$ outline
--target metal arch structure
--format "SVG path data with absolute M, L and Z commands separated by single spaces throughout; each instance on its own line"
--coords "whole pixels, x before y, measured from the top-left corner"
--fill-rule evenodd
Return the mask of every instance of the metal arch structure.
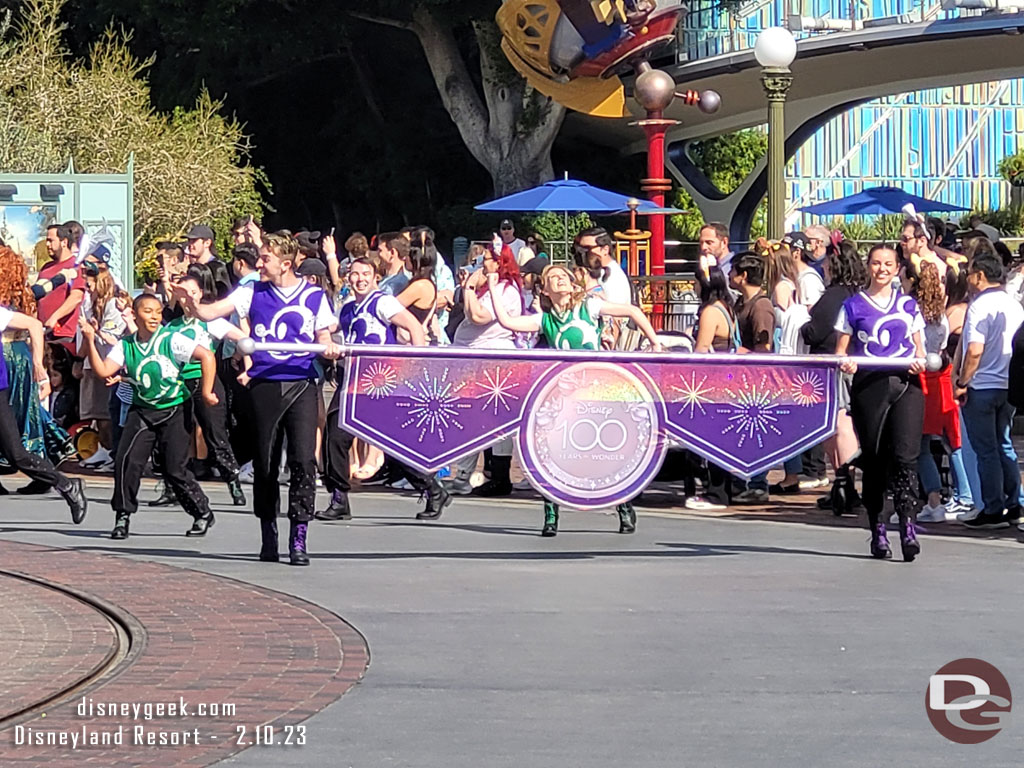
M 1021 77 L 1024 56 L 1024 13 L 1000 13 L 830 33 L 798 41 L 798 57 L 791 67 L 795 78 L 786 103 L 786 158 L 792 157 L 803 142 L 836 115 L 877 98 L 907 92 Z M 764 124 L 765 101 L 760 81 L 761 69 L 750 49 L 666 67 L 680 87 L 698 90 L 711 89 L 727 95 L 718 113 L 708 115 L 671 108 L 665 115 L 684 121 L 668 132 L 669 155 L 667 167 L 675 178 L 693 197 L 708 218 L 733 222 L 732 238 L 746 241 L 753 212 L 766 189 L 766 169 L 763 160 L 737 189 L 727 196 L 717 189 L 685 158 L 688 143 Z M 575 114 L 568 119 L 565 130 L 569 135 L 585 133 L 593 141 L 622 148 L 623 154 L 636 154 L 645 150 L 625 121 L 597 121 Z

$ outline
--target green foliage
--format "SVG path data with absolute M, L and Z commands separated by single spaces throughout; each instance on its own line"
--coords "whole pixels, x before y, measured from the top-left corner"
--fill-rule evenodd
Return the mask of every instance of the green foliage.
M 979 216 L 983 222 L 998 229 L 1003 235 L 1018 236 L 1024 233 L 1024 209 L 1016 207 L 971 212 L 960 219 L 960 229 L 971 229 L 970 221 L 973 216 Z
M 882 242 L 893 243 L 898 241 L 902 235 L 904 224 L 906 217 L 902 214 L 886 214 L 875 217 L 872 224 L 874 240 Z
M 567 221 L 563 218 L 563 214 L 554 212 L 544 212 L 536 214 L 530 214 L 524 217 L 521 226 L 517 228 L 517 234 L 521 237 L 532 231 L 540 235 L 548 246 L 548 254 L 554 259 L 560 259 L 566 251 L 563 244 L 571 241 L 580 231 L 595 225 L 588 213 L 569 214 Z
M 860 217 L 848 219 L 834 219 L 826 225 L 831 230 L 837 230 L 841 232 L 846 240 L 859 244 L 863 242 L 868 242 L 876 239 L 875 234 L 875 229 L 871 223 Z
M 1024 186 L 1024 150 L 1021 150 L 1016 153 L 1006 157 L 1001 160 L 998 166 L 998 173 L 1013 186 Z
M 123 173 L 133 155 L 135 171 L 135 251 L 164 232 L 179 235 L 193 223 L 213 223 L 224 236 L 234 215 L 259 214 L 263 208 L 260 187 L 267 179 L 247 162 L 251 146 L 241 124 L 222 115 L 221 105 L 204 90 L 191 109 L 178 108 L 168 115 L 153 109 L 145 73 L 153 60 L 138 60 L 129 49 L 130 34 L 109 29 L 92 44 L 86 61 L 72 57 L 65 44 L 65 28 L 59 20 L 67 0 L 25 0 L 19 19 L 12 29 L 5 28 L 0 43 L 0 168 L 12 172 L 34 173 L 61 172 L 73 157 L 77 171 L 85 173 Z
M 702 142 L 695 142 L 688 150 L 694 163 L 718 189 L 727 194 L 735 190 L 752 171 L 757 163 L 767 153 L 767 136 L 763 131 L 751 129 L 713 138 Z M 670 236 L 685 241 L 696 241 L 704 218 L 692 198 L 683 188 L 676 188 L 671 198 L 673 206 L 688 211 L 668 218 L 668 229 Z M 766 232 L 766 205 L 763 201 L 758 207 L 752 224 L 751 237 L 754 241 Z

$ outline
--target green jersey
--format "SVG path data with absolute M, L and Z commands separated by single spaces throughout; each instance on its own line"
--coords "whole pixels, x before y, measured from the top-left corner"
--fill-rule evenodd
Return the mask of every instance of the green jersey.
M 597 350 L 601 349 L 599 324 L 600 299 L 589 298 L 563 314 L 553 310 L 543 313 L 541 331 L 553 349 L 576 349 Z
M 189 318 L 182 316 L 171 321 L 165 326 L 167 330 L 182 334 L 204 348 L 213 352 L 218 342 L 233 328 L 227 320 L 219 318 L 213 321 L 205 322 L 196 318 Z M 201 367 L 198 361 L 191 360 L 183 367 L 182 376 L 186 381 L 201 378 Z
M 181 372 L 190 359 L 198 343 L 194 339 L 162 326 L 147 342 L 141 342 L 135 333 L 121 340 L 107 356 L 107 360 L 121 366 L 127 372 L 126 380 L 133 387 L 133 404 L 155 409 L 167 409 L 182 403 L 189 395 Z

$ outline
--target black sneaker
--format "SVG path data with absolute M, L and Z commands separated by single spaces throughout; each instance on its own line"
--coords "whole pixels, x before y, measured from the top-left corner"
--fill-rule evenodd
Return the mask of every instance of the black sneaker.
M 85 495 L 83 481 L 79 478 L 70 479 L 70 484 L 68 488 L 59 492 L 69 506 L 74 525 L 80 524 L 84 519 L 86 515 L 88 507 L 88 501 Z
M 372 477 L 359 481 L 362 486 L 383 485 L 391 481 L 391 474 L 385 463 Z
M 748 489 L 736 495 L 732 499 L 734 503 L 743 504 L 763 504 L 769 502 L 769 492 L 764 489 L 757 488 L 753 489 Z
M 205 515 L 195 519 L 193 525 L 185 534 L 188 537 L 198 537 L 205 536 L 207 532 L 215 523 L 215 518 L 212 512 L 208 511 Z
M 1021 508 L 1018 504 L 1008 508 L 1005 513 L 1005 518 L 1010 525 L 1017 525 L 1021 520 Z
M 1005 515 L 998 515 L 986 513 L 982 513 L 970 520 L 962 521 L 967 528 L 982 530 L 990 530 L 1008 528 L 1010 523 Z
M 148 507 L 158 507 L 179 505 L 177 499 L 171 487 L 165 483 L 161 495 L 157 498 L 148 502 Z
M 123 513 L 116 514 L 115 525 L 111 534 L 111 539 L 118 540 L 128 539 L 129 535 L 129 531 L 130 515 Z
M 772 484 L 769 488 L 769 493 L 777 495 L 792 495 L 801 493 L 799 482 L 785 486 L 780 483 Z

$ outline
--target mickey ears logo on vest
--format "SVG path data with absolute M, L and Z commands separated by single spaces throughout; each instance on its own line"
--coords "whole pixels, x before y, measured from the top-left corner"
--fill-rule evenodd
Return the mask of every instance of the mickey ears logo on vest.
M 1009 717 L 1012 699 L 1009 684 L 997 667 L 979 659 L 963 658 L 948 663 L 930 677 L 925 700 L 926 709 L 930 722 L 941 735 L 959 744 L 977 744 L 992 738 L 1002 729 Z

